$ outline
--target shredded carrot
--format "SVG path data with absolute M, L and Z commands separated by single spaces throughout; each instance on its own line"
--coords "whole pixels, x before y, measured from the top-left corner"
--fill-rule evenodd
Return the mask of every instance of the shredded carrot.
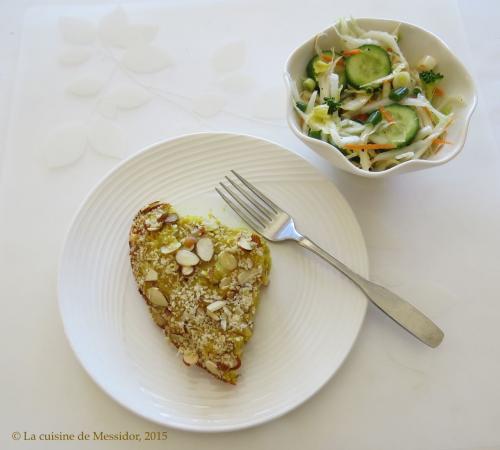
M 364 113 L 356 115 L 351 119 L 356 120 L 364 122 L 368 119 L 369 115 L 365 113 Z
M 331 55 L 324 53 L 321 55 L 321 59 L 326 62 L 331 62 L 333 58 L 332 55 Z
M 433 95 L 439 97 L 440 97 L 444 96 L 444 92 L 441 88 L 437 87 L 436 86 L 433 90 Z
M 389 123 L 394 123 L 395 121 L 391 113 L 384 108 L 385 107 L 380 107 L 379 110 L 385 120 Z
M 444 139 L 438 138 L 434 140 L 433 139 L 433 144 L 438 145 L 448 144 L 452 144 L 453 143 Z
M 429 118 L 432 124 L 436 124 L 438 120 L 437 119 L 435 115 L 428 109 L 430 108 L 424 107 L 423 109 Z
M 388 150 L 396 148 L 397 147 L 393 144 L 347 144 L 346 143 L 345 148 L 351 150 Z
M 354 50 L 345 51 L 343 52 L 343 56 L 350 56 L 362 53 L 360 49 L 352 49 Z

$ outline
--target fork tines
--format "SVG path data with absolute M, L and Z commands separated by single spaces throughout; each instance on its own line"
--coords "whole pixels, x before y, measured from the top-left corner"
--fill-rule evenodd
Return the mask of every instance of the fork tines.
M 261 230 L 269 224 L 280 211 L 279 207 L 254 186 L 235 171 L 231 169 L 231 172 L 240 183 L 227 176 L 225 178 L 227 183 L 219 183 L 222 190 L 217 187 L 215 189 L 223 199 L 241 218 L 257 231 Z

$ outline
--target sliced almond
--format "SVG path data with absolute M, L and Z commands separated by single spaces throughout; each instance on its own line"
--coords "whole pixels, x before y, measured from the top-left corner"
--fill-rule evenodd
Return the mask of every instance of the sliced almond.
M 241 236 L 238 240 L 237 244 L 240 248 L 245 250 L 247 251 L 251 251 L 254 247 L 254 242 L 251 241 L 251 239 L 249 239 L 243 236 Z
M 225 316 L 223 316 L 220 322 L 220 323 L 222 330 L 226 331 L 227 327 L 227 321 Z
M 161 229 L 162 226 L 163 225 L 155 220 L 149 220 L 149 219 L 145 221 L 146 229 L 149 231 L 157 231 Z
M 198 225 L 192 229 L 192 231 L 193 235 L 198 236 L 203 236 L 206 232 L 206 230 L 204 226 L 202 225 Z
M 252 269 L 243 271 L 238 274 L 237 278 L 240 285 L 242 285 L 251 281 L 257 276 L 258 272 L 259 271 L 255 268 Z
M 214 248 L 213 243 L 211 239 L 207 237 L 204 237 L 199 240 L 196 245 L 196 251 L 201 260 L 208 262 L 212 259 L 214 252 Z
M 169 224 L 174 223 L 178 221 L 178 215 L 174 213 L 169 213 L 163 218 L 163 222 L 167 224 Z
M 193 351 L 187 350 L 189 351 L 184 352 L 183 357 L 183 359 L 184 363 L 190 366 L 196 364 L 198 361 L 198 354 Z
M 227 302 L 226 301 L 218 300 L 208 305 L 207 308 L 208 311 L 214 312 L 222 308 L 226 305 Z
M 239 357 L 236 357 L 236 361 L 234 361 L 232 365 L 229 367 L 233 370 L 235 370 L 241 367 L 241 361 Z
M 149 204 L 140 210 L 140 213 L 144 214 L 154 209 L 163 203 L 159 201 L 156 201 Z
M 152 303 L 158 306 L 167 306 L 167 302 L 166 298 L 163 294 L 158 287 L 150 287 L 147 292 L 147 296 L 151 303 Z
M 223 268 L 228 271 L 234 270 L 237 266 L 237 260 L 235 256 L 230 253 L 226 251 L 220 253 L 218 259 L 218 261 Z
M 160 248 L 160 252 L 163 254 L 169 254 L 175 251 L 181 247 L 181 243 L 177 241 L 173 241 L 167 245 L 163 246 Z
M 193 250 L 197 242 L 197 238 L 195 236 L 189 235 L 191 236 L 187 236 L 183 241 L 183 246 L 187 249 L 191 251 Z
M 261 243 L 261 238 L 256 234 L 252 234 L 251 239 L 252 241 L 258 245 L 262 244 Z
M 207 316 L 216 321 L 220 321 L 218 320 L 220 319 L 218 315 L 213 312 L 209 310 L 206 311 Z
M 188 250 L 184 249 L 180 249 L 176 254 L 176 260 L 179 265 L 184 266 L 194 266 L 198 264 L 200 260 L 198 256 L 194 253 Z
M 182 275 L 187 276 L 191 275 L 194 271 L 194 267 L 192 266 L 183 266 L 181 270 Z
M 217 364 L 209 360 L 208 359 L 205 363 L 205 365 L 206 369 L 214 375 L 219 376 L 220 374 Z
M 221 279 L 219 283 L 219 288 L 225 290 L 229 288 L 232 282 L 231 278 L 229 277 L 225 277 Z
M 150 268 L 145 275 L 144 280 L 147 281 L 156 281 L 158 278 L 158 274 L 155 270 Z

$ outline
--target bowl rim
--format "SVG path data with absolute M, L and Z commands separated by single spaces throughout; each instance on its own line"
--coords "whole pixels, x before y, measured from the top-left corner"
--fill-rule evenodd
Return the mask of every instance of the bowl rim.
M 446 156 L 442 158 L 433 160 L 425 159 L 418 159 L 406 161 L 390 168 L 379 172 L 374 172 L 366 171 L 351 164 L 339 150 L 330 144 L 310 137 L 304 134 L 296 125 L 293 118 L 295 113 L 291 105 L 290 99 L 292 78 L 290 72 L 290 66 L 299 51 L 309 44 L 320 34 L 328 34 L 334 31 L 336 22 L 321 31 L 316 33 L 292 50 L 285 62 L 283 74 L 287 91 L 287 122 L 294 134 L 311 148 L 316 153 L 315 146 L 320 145 L 328 146 L 328 149 L 337 152 L 347 164 L 345 168 L 348 172 L 369 178 L 378 178 L 397 173 L 406 168 L 413 167 L 416 168 L 411 170 L 423 169 L 444 164 L 458 155 L 464 147 L 472 115 L 477 106 L 478 98 L 476 84 L 470 73 L 462 62 L 445 42 L 445 41 L 432 32 L 422 27 L 406 21 L 386 18 L 366 17 L 360 17 L 355 20 L 360 22 L 367 21 L 397 25 L 398 24 L 404 25 L 429 35 L 446 51 L 447 51 L 454 61 L 463 72 L 468 80 L 472 94 L 471 101 L 466 106 L 467 112 L 463 120 L 463 126 L 460 131 L 459 136 L 454 145 L 454 149 Z M 323 155 L 322 159 L 327 159 Z

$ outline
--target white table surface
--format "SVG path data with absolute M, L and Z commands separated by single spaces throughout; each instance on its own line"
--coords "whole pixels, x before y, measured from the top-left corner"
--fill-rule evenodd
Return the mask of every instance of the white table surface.
M 51 25 L 53 16 L 68 14 L 67 5 L 80 5 L 75 11 L 93 17 L 92 4 L 111 8 L 116 2 L 3 1 L 0 5 L 0 128 L 2 139 L 0 193 L 0 277 L 2 309 L 0 331 L 2 346 L 0 378 L 1 392 L 0 449 L 44 448 L 175 449 L 264 449 L 485 450 L 500 449 L 500 300 L 498 285 L 500 239 L 499 235 L 500 213 L 499 148 L 491 132 L 500 111 L 500 32 L 498 25 L 500 6 L 497 2 L 438 1 L 420 2 L 418 11 L 397 1 L 369 2 L 325 6 L 325 14 L 306 20 L 294 43 L 272 43 L 281 52 L 332 21 L 336 13 L 398 17 L 421 25 L 439 33 L 469 66 L 478 81 L 479 103 L 463 154 L 443 167 L 384 180 L 368 180 L 334 171 L 312 156 L 278 119 L 266 122 L 237 118 L 224 114 L 206 119 L 203 126 L 186 120 L 179 127 L 156 126 L 128 138 L 128 154 L 157 139 L 184 131 L 206 129 L 252 132 L 272 139 L 307 157 L 330 177 L 349 201 L 363 229 L 369 252 L 372 278 L 406 296 L 439 323 L 447 334 L 442 345 L 435 351 L 427 348 L 401 330 L 374 308 L 370 306 L 360 336 L 344 366 L 319 394 L 288 415 L 260 427 L 228 434 L 196 434 L 169 429 L 167 442 L 92 442 L 50 443 L 11 440 L 13 431 L 33 433 L 100 431 L 108 433 L 164 430 L 126 411 L 102 392 L 84 372 L 67 344 L 59 315 L 55 289 L 57 259 L 69 220 L 86 193 L 117 161 L 88 153 L 76 165 L 54 172 L 42 166 L 36 148 L 47 132 L 67 115 L 80 114 L 55 96 L 57 81 L 49 70 L 58 54 L 54 41 L 41 32 Z M 154 101 L 140 113 L 122 118 L 126 131 L 145 128 L 157 110 Z M 290 2 L 285 14 L 298 18 L 316 9 L 303 2 Z M 276 93 L 275 86 L 282 87 L 280 81 L 257 81 L 257 93 Z M 160 9 L 173 18 L 176 3 L 164 1 Z M 275 16 L 279 8 L 259 3 L 264 12 Z M 216 49 L 225 39 L 214 37 L 206 43 Z M 222 8 L 231 18 L 241 3 Z M 135 3 L 129 11 L 148 11 L 148 5 Z M 41 6 L 38 24 L 32 6 Z M 30 67 L 37 58 L 48 63 Z M 25 12 L 28 25 L 22 32 Z M 198 2 L 201 11 L 208 2 Z

